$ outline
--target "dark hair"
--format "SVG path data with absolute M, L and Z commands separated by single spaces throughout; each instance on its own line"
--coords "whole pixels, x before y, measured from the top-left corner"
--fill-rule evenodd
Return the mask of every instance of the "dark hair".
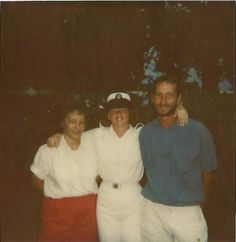
M 86 119 L 86 114 L 85 107 L 75 102 L 65 102 L 61 104 L 59 112 L 59 121 L 62 122 L 63 122 L 68 114 L 73 112 L 76 111 L 80 114 L 85 116 Z
M 164 74 L 162 75 L 156 79 L 152 85 L 151 89 L 151 93 L 154 93 L 155 91 L 156 85 L 160 83 L 165 82 L 173 84 L 177 85 L 176 86 L 176 91 L 178 95 L 181 93 L 182 89 L 182 83 L 181 79 L 176 76 L 172 74 Z

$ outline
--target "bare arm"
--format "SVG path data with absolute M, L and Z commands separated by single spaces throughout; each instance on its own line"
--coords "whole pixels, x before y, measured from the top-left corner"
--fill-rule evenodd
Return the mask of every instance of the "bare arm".
M 36 188 L 43 194 L 44 188 L 44 181 L 40 179 L 36 176 L 33 174 L 32 173 L 32 178 L 31 176 L 33 186 Z
M 203 202 L 202 202 L 201 206 L 203 209 L 207 206 L 206 205 L 210 198 L 211 194 L 212 187 L 215 183 L 216 182 L 217 172 L 215 171 L 210 171 L 203 174 L 203 188 L 205 197 L 205 201 Z
M 139 182 L 142 187 L 144 187 L 147 182 L 147 179 L 146 174 L 144 169 L 144 173 L 142 178 Z

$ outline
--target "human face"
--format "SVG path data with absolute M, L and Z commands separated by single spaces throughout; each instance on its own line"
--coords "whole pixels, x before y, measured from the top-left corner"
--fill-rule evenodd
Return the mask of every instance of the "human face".
M 156 85 L 154 93 L 153 93 L 151 98 L 155 108 L 159 117 L 166 117 L 170 116 L 174 114 L 177 106 L 181 100 L 181 95 L 176 93 L 176 84 L 166 82 L 166 81 L 162 82 L 161 82 Z
M 77 111 L 74 111 L 68 114 L 67 115 L 62 123 L 62 124 L 64 131 L 64 135 L 73 140 L 80 140 L 81 135 L 82 133 L 85 129 L 85 116 Z
M 125 108 L 113 108 L 115 109 L 111 109 L 108 113 L 108 118 L 111 122 L 113 127 L 116 128 L 127 128 L 129 125 L 129 109 Z

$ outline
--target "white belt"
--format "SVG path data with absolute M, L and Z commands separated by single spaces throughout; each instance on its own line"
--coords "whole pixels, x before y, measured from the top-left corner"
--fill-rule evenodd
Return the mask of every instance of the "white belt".
M 107 184 L 113 188 L 116 189 L 121 189 L 121 188 L 126 186 L 129 185 L 138 185 L 138 183 L 136 182 L 129 182 L 121 183 L 117 183 L 113 182 L 115 183 L 108 181 L 102 181 L 102 183 Z

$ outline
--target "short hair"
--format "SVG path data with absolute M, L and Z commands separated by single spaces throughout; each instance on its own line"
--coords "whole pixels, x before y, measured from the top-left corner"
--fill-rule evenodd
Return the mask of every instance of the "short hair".
M 169 74 L 164 74 L 157 78 L 152 85 L 151 90 L 152 95 L 155 91 L 156 85 L 160 83 L 165 82 L 169 83 L 177 85 L 176 86 L 176 91 L 178 95 L 181 93 L 182 89 L 182 83 L 181 79 L 176 76 L 172 74 L 171 74 L 167 73 Z
M 86 114 L 85 107 L 82 105 L 75 102 L 65 102 L 61 104 L 59 112 L 59 121 L 62 122 L 64 121 L 67 115 L 71 113 L 76 111 L 80 115 L 84 115 L 86 119 Z

